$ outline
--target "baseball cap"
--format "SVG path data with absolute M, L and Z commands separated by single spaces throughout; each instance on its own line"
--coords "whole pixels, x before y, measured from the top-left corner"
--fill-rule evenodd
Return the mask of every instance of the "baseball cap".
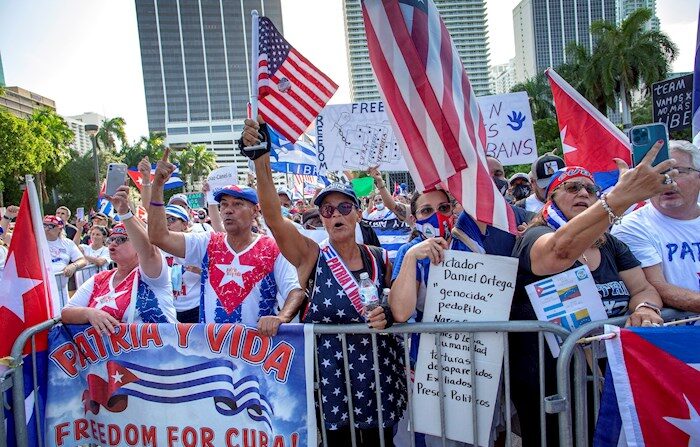
M 546 195 L 548 198 L 551 192 L 552 192 L 563 183 L 576 178 L 586 178 L 595 183 L 595 181 L 591 173 L 583 167 L 577 166 L 571 166 L 557 170 L 551 177 L 550 182 L 546 189 Z
M 165 207 L 166 216 L 172 216 L 182 220 L 185 222 L 189 222 L 189 214 L 186 209 L 178 205 L 169 205 Z
M 44 223 L 50 224 L 62 227 L 64 226 L 64 221 L 60 218 L 54 215 L 48 215 L 44 217 L 43 222 Z
M 99 218 L 101 218 L 107 221 L 109 220 L 107 216 L 103 213 L 102 212 L 98 212 L 92 216 L 92 219 Z
M 539 157 L 532 165 L 531 172 L 535 179 L 538 186 L 544 189 L 548 187 L 552 175 L 557 171 L 565 167 L 564 159 L 548 153 Z
M 168 205 L 173 205 L 175 201 L 176 202 L 183 202 L 186 208 L 189 208 L 187 197 L 184 193 L 179 193 L 174 195 L 168 200 Z
M 246 186 L 232 185 L 228 185 L 214 193 L 214 199 L 218 202 L 220 202 L 223 195 L 228 195 L 237 198 L 245 200 L 257 205 L 258 203 L 258 199 L 257 192 L 252 188 Z
M 327 186 L 318 194 L 314 200 L 314 206 L 320 207 L 321 204 L 326 196 L 332 193 L 337 192 L 347 196 L 351 199 L 355 205 L 359 208 L 360 205 L 352 185 L 340 183 L 336 182 L 337 183 L 332 183 Z
M 522 179 L 529 183 L 529 177 L 527 174 L 523 173 L 514 173 L 509 180 L 509 184 L 512 184 L 514 180 L 518 179 Z
M 289 199 L 290 201 L 293 200 L 292 194 L 290 190 L 284 187 L 280 187 L 277 189 L 277 193 L 278 195 L 282 194 L 286 195 Z
M 320 218 L 320 213 L 318 208 L 313 208 L 309 210 L 308 210 L 303 213 L 302 214 L 302 224 L 306 224 L 309 220 L 316 218 Z
M 127 234 L 125 225 L 123 223 L 119 223 L 114 226 L 111 230 L 109 234 L 111 236 L 123 236 L 128 237 L 128 234 Z

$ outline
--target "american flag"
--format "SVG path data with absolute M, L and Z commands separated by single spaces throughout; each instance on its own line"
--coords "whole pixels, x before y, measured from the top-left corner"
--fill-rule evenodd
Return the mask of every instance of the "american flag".
M 514 233 L 515 221 L 512 211 L 490 177 L 485 158 L 486 136 L 482 115 L 462 62 L 436 7 L 431 0 L 363 0 L 363 15 L 371 64 L 398 141 L 418 191 L 430 190 L 442 184 L 463 206 L 466 211 L 477 220 Z
M 259 17 L 258 85 L 259 113 L 266 122 L 276 129 L 290 141 L 296 141 L 316 117 L 337 89 L 338 85 L 313 65 L 287 42 L 267 17 Z

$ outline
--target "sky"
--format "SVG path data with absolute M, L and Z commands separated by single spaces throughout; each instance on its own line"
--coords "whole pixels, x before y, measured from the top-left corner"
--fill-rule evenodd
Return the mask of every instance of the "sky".
M 17 85 L 55 100 L 59 114 L 68 116 L 90 111 L 110 117 L 121 116 L 127 121 L 127 137 L 132 141 L 148 133 L 146 110 L 134 0 L 0 0 L 0 51 L 7 86 Z M 343 24 L 342 0 L 282 0 L 284 35 L 292 45 L 339 84 L 339 88 L 330 103 L 346 103 L 350 101 L 349 82 Z M 657 13 L 663 30 L 679 46 L 679 56 L 673 64 L 673 71 L 692 71 L 695 46 L 699 0 L 657 0 Z M 491 65 L 505 63 L 515 55 L 512 19 L 512 9 L 520 0 L 486 0 Z

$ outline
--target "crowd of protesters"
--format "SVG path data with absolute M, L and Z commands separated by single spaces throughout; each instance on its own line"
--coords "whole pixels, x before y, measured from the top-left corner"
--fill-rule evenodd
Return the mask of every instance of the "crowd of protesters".
M 562 158 L 549 154 L 537 158 L 529 173 L 517 173 L 508 178 L 498 159 L 486 157 L 493 181 L 510 204 L 519 227 L 517 236 L 473 220 L 445 190 L 392 194 L 378 168 L 368 170 L 377 188 L 368 198 L 359 199 L 349 183 L 331 183 L 308 200 L 274 184 L 267 150 L 245 150 L 265 139 L 264 125 L 247 119 L 241 142 L 243 153 L 254 161 L 257 177 L 255 186 L 231 185 L 217 191 L 207 209 L 191 209 L 184 194 L 176 194 L 166 203 L 163 188 L 175 168 L 169 161 L 169 149 L 158 163 L 152 180 L 148 159 L 139 164 L 143 182 L 142 203 L 131 204 L 127 185 L 108 198 L 118 216 L 118 222 L 99 212 L 79 220 L 63 205 L 43 221 L 58 288 L 68 296 L 68 278 L 91 267 L 61 312 L 64 323 L 88 323 L 107 334 L 121 322 L 243 323 L 257 327 L 265 335 L 275 335 L 280 325 L 294 321 L 322 324 L 365 323 L 378 331 L 398 322 L 421 322 L 430 266 L 439 263 L 448 249 L 519 258 L 517 284 L 511 312 L 511 320 L 536 320 L 524 286 L 583 264 L 590 268 L 608 317 L 627 315 L 631 326 L 649 326 L 661 324 L 660 309 L 667 306 L 700 313 L 700 205 L 700 150 L 689 142 L 670 141 L 670 159 L 652 167 L 651 162 L 660 144 L 633 170 L 618 160 L 620 178 L 613 188 L 601 194 L 593 175 L 580 166 L 566 166 Z M 359 445 L 378 445 L 375 393 L 372 379 L 372 348 L 366 336 L 350 335 L 346 342 L 354 347 L 348 359 L 355 366 L 349 387 L 344 383 L 340 338 L 325 335 L 318 340 L 323 416 L 330 445 L 350 445 L 348 411 L 331 411 L 353 398 Z M 513 401 L 518 411 L 523 445 L 539 445 L 539 412 L 532 405 L 539 402 L 537 334 L 510 334 Z M 378 336 L 382 397 L 384 439 L 391 439 L 406 406 L 403 347 L 399 339 L 382 333 Z M 380 245 L 370 222 L 396 219 L 413 230 L 393 259 Z M 371 310 L 364 309 L 356 288 L 363 273 L 369 276 L 381 298 L 386 287 L 391 289 L 387 300 Z M 18 207 L 9 205 L 1 218 L 0 268 L 4 264 Z M 443 440 L 426 435 L 425 445 L 440 445 Z M 365 396 L 359 400 L 345 394 L 346 388 Z M 550 445 L 556 445 L 556 430 L 548 430 Z M 554 358 L 548 357 L 544 367 L 554 368 Z M 136 216 L 139 204 L 147 213 Z

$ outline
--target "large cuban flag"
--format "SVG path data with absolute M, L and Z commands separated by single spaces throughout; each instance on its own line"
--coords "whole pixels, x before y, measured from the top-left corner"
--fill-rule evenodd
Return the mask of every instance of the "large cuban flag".
M 610 370 L 607 375 L 594 442 L 595 446 L 700 446 L 700 441 L 700 334 L 700 327 L 689 326 L 654 328 L 641 328 L 621 329 L 617 327 L 606 326 L 606 332 L 614 332 L 617 336 L 606 342 Z

